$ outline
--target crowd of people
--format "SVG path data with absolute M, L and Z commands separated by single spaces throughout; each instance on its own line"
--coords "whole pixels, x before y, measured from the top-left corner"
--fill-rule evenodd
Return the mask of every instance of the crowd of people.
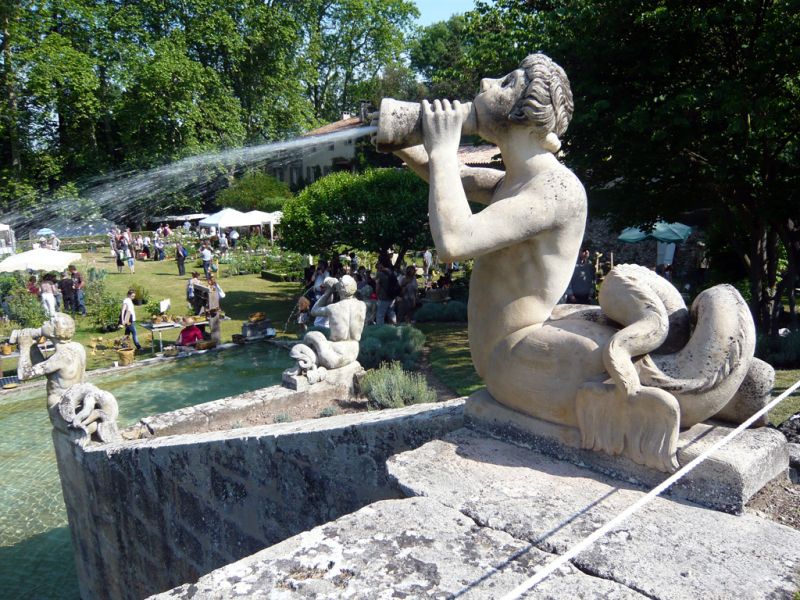
M 325 292 L 325 280 L 330 277 L 338 279 L 347 274 L 353 277 L 356 283 L 356 297 L 367 303 L 366 324 L 398 324 L 414 322 L 414 316 L 428 289 L 449 288 L 452 282 L 451 264 L 435 279 L 433 252 L 428 249 L 422 254 L 422 265 L 398 263 L 387 254 L 379 256 L 374 273 L 360 262 L 354 251 L 346 255 L 334 255 L 331 260 L 321 259 L 306 270 L 305 277 L 306 292 L 298 301 L 298 322 L 302 328 L 313 325 L 323 327 L 328 325 L 318 316 L 312 324 L 309 313 L 314 304 Z
M 75 265 L 69 265 L 68 269 L 59 274 L 54 272 L 45 273 L 39 281 L 35 275 L 30 276 L 26 287 L 30 293 L 41 300 L 45 312 L 48 318 L 54 316 L 56 312 L 67 312 L 74 314 L 86 315 L 85 296 L 85 283 L 82 275 L 77 269 Z

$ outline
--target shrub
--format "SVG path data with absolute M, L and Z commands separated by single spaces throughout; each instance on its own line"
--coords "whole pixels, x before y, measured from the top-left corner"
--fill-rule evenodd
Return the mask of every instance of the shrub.
M 121 300 L 105 288 L 105 280 L 93 280 L 87 283 L 85 290 L 85 301 L 87 308 L 87 313 L 93 324 L 99 331 L 104 332 L 113 331 L 117 329 L 121 308 Z
M 21 277 L 13 274 L 2 274 L 0 277 L 0 299 L 5 298 L 14 288 L 25 288 L 25 284 Z
M 404 371 L 399 362 L 393 362 L 377 369 L 373 369 L 366 373 L 361 382 L 362 391 L 367 396 L 369 407 L 378 409 L 391 408 L 397 408 L 413 404 L 435 402 L 437 399 L 436 392 L 429 388 L 425 379 L 421 374 Z
M 444 310 L 444 317 L 446 321 L 456 321 L 463 322 L 467 320 L 467 305 L 463 302 L 454 300 L 447 303 Z
M 40 327 L 47 318 L 42 304 L 39 299 L 24 288 L 14 288 L 9 293 L 6 299 L 6 303 L 8 311 L 8 315 L 11 319 L 20 323 L 24 327 L 29 328 Z
M 769 363 L 776 368 L 800 368 L 800 331 L 793 331 L 784 337 L 780 336 L 772 336 L 762 335 L 758 336 L 756 350 L 756 356 Z
M 132 285 L 129 288 L 135 290 L 136 294 L 134 304 L 139 305 L 146 305 L 150 300 L 150 294 L 148 290 L 140 283 L 136 283 Z
M 105 279 L 108 273 L 105 269 L 98 269 L 93 266 L 88 268 L 87 273 L 89 283 L 90 282 L 98 280 L 102 280 Z
M 276 423 L 284 423 L 292 421 L 288 414 L 284 413 L 282 413 L 277 415 L 273 418 L 273 422 Z
M 452 300 L 446 303 L 425 303 L 416 311 L 414 319 L 418 322 L 436 322 L 467 321 L 467 305 L 462 301 Z
M 23 325 L 15 321 L 3 319 L 4 320 L 0 320 L 0 339 L 8 339 L 13 331 L 18 329 L 22 329 Z
M 336 415 L 338 411 L 335 407 L 330 406 L 325 408 L 321 411 L 319 416 L 323 418 L 324 418 Z
M 405 369 L 411 369 L 416 365 L 425 342 L 425 335 L 416 328 L 409 326 L 396 327 L 391 325 L 373 326 L 365 328 L 360 343 L 360 349 L 358 359 L 364 368 L 369 369 L 378 367 L 383 362 L 399 361 Z

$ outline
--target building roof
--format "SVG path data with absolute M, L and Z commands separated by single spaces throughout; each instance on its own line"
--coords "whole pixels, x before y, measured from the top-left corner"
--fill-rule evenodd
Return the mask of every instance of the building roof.
M 354 116 L 331 123 L 310 131 L 303 134 L 302 137 L 306 137 L 315 136 L 337 132 L 362 126 L 363 124 L 359 116 Z
M 463 145 L 459 147 L 458 153 L 459 161 L 464 164 L 469 165 L 484 165 L 494 163 L 499 163 L 501 161 L 499 147 L 487 144 L 476 146 L 467 146 Z

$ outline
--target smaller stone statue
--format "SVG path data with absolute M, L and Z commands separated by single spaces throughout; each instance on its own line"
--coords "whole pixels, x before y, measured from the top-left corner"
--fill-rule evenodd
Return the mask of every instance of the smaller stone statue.
M 75 331 L 75 321 L 67 314 L 57 313 L 39 329 L 28 328 L 12 332 L 11 341 L 19 346 L 18 378 L 22 381 L 43 375 L 47 377 L 47 403 L 50 419 L 56 429 L 75 436 L 82 444 L 89 441 L 109 442 L 119 439 L 116 422 L 118 412 L 117 403 L 113 395 L 100 389 L 93 385 L 84 383 L 86 360 L 85 348 L 79 343 L 72 341 Z M 52 342 L 55 349 L 52 356 L 45 358 L 36 342 L 42 337 Z
M 355 279 L 345 274 L 340 280 L 330 277 L 325 279 L 324 284 L 325 291 L 310 310 L 311 316 L 328 318 L 331 339 L 327 339 L 320 331 L 312 331 L 306 334 L 302 343 L 294 346 L 289 355 L 297 361 L 297 366 L 284 372 L 284 384 L 299 390 L 298 378 L 304 378 L 309 385 L 328 379 L 330 371 L 353 365 L 358 366 L 359 343 L 365 322 L 366 304 L 355 297 L 356 287 Z M 334 294 L 340 299 L 334 302 Z
M 81 444 L 93 441 L 104 443 L 117 442 L 122 440 L 116 422 L 118 414 L 118 405 L 114 395 L 89 383 L 81 383 L 72 386 L 65 392 L 55 410 L 51 412 L 51 418 L 56 429 L 65 433 Z

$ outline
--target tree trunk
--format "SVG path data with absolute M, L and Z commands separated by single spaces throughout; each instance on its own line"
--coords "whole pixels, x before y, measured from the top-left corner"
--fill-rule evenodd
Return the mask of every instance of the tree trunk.
M 13 69 L 11 31 L 11 23 L 15 16 L 14 12 L 15 3 L 11 2 L 6 7 L 2 14 L 2 51 L 4 66 L 4 85 L 6 93 L 6 100 L 8 115 L 8 134 L 12 173 L 16 176 L 21 175 L 21 165 L 18 123 L 18 112 L 15 75 Z

